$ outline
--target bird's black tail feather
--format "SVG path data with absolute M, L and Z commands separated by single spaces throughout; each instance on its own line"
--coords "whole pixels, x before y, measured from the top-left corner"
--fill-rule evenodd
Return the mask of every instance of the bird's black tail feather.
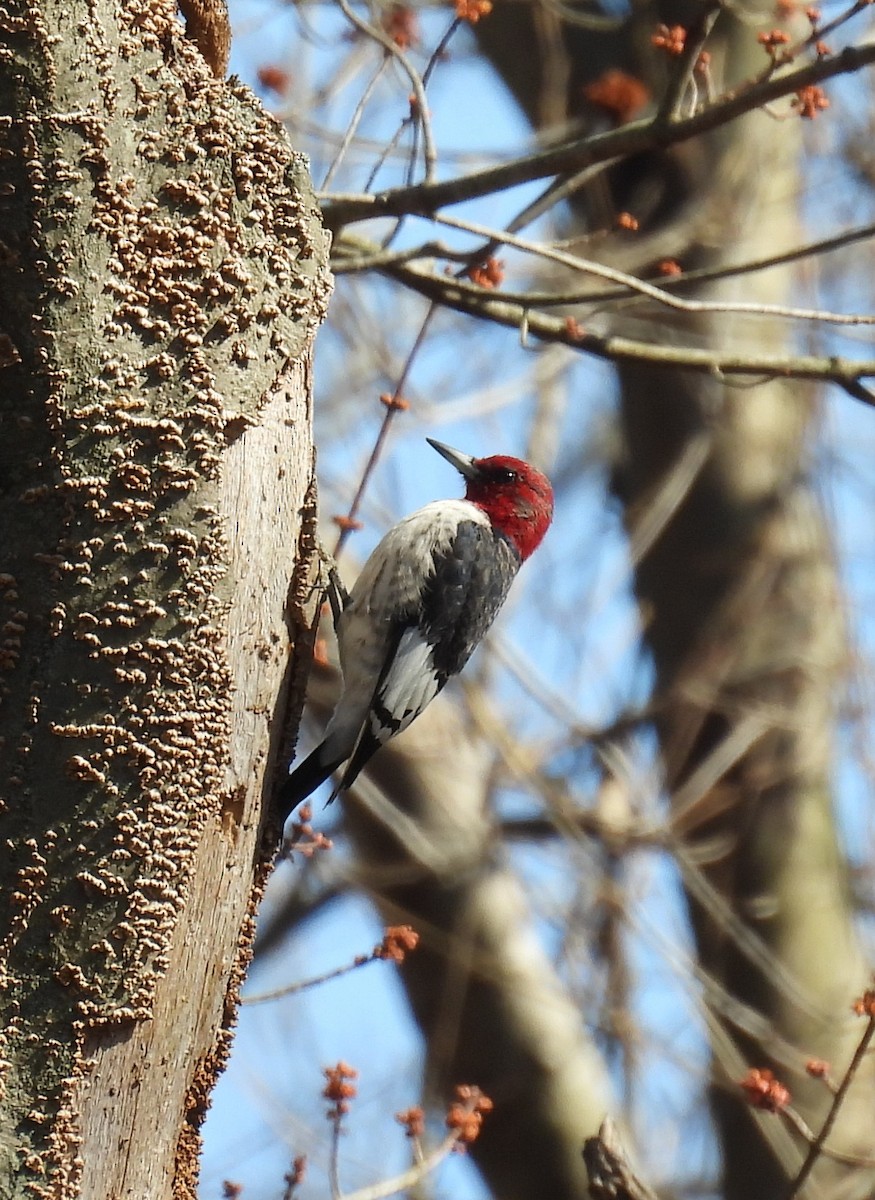
M 353 784 L 359 773 L 382 744 L 369 729 L 365 728 L 360 737 L 353 753 L 344 771 L 338 790 L 346 790 Z
M 283 825 L 297 805 L 307 798 L 316 788 L 322 784 L 343 761 L 345 755 L 338 759 L 330 758 L 325 754 L 325 743 L 319 746 L 298 766 L 294 770 L 282 784 L 277 793 L 274 804 L 274 813 L 279 824 Z

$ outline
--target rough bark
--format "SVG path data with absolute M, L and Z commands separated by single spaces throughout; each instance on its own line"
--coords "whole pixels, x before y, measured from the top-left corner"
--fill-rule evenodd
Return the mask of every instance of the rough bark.
M 199 1123 L 226 1052 L 256 904 L 270 849 L 263 837 L 260 790 L 271 754 L 272 715 L 288 667 L 288 585 L 310 527 L 309 345 L 326 299 L 325 243 L 304 169 L 280 130 L 245 89 L 215 80 L 169 4 L 20 3 L 0 13 L 0 246 L 6 277 L 0 300 L 0 483 L 2 668 L 0 1002 L 2 1094 L 0 1101 L 0 1191 L 5 1196 L 163 1199 L 195 1195 Z

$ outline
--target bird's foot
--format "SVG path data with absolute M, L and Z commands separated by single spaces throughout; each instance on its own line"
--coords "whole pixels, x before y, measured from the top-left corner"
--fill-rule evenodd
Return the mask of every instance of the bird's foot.
M 340 577 L 335 559 L 321 544 L 319 548 L 320 570 L 320 585 L 331 607 L 333 622 L 336 631 L 341 616 L 349 601 L 349 595 Z

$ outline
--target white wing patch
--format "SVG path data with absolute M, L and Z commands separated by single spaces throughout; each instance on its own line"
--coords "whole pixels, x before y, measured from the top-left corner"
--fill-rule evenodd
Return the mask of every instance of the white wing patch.
M 418 628 L 410 627 L 401 637 L 396 654 L 378 693 L 370 717 L 370 725 L 373 735 L 382 743 L 408 726 L 434 698 L 439 690 L 438 681 L 432 660 L 431 649 Z

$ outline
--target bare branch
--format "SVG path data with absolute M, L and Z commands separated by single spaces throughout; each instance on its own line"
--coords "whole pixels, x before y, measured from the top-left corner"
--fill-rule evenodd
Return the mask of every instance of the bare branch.
M 866 1028 L 855 1051 L 851 1062 L 833 1098 L 832 1103 L 824 1121 L 787 1193 L 786 1200 L 794 1200 L 803 1187 L 823 1150 L 827 1139 L 858 1070 L 875 1036 L 875 1015 L 870 1014 Z
M 426 181 L 432 180 L 437 155 L 427 108 L 424 85 L 421 77 L 408 58 L 390 36 L 362 19 L 354 11 L 346 0 L 338 0 L 339 6 L 348 20 L 360 31 L 383 47 L 384 51 L 396 59 L 406 74 L 414 91 L 423 133 Z
M 475 222 L 436 215 L 434 221 L 488 239 L 488 253 L 492 253 L 503 245 L 511 246 L 533 255 L 569 268 L 623 285 L 632 293 L 648 297 L 667 307 L 691 313 L 728 313 L 775 317 L 853 326 L 875 324 L 875 314 L 845 314 L 817 309 L 806 309 L 785 305 L 727 301 L 704 301 L 677 296 L 654 284 L 602 263 L 582 258 L 537 242 L 522 238 L 511 232 L 494 229 Z M 533 300 L 526 294 L 517 299 L 527 306 L 534 306 Z M 484 252 L 478 249 L 471 257 L 480 258 Z
M 471 175 L 429 184 L 400 188 L 373 195 L 330 195 L 322 197 L 323 219 L 332 230 L 357 221 L 408 214 L 431 214 L 444 207 L 559 173 L 578 171 L 589 165 L 623 155 L 679 144 L 808 86 L 857 71 L 875 61 L 875 43 L 854 47 L 847 47 L 833 57 L 822 59 L 785 74 L 732 90 L 693 116 L 673 121 L 657 117 L 625 124 L 617 129 L 584 138 L 577 138 Z
M 704 283 L 740 277 L 836 251 L 858 242 L 871 239 L 875 233 L 875 224 L 867 223 L 812 242 L 801 244 L 783 252 L 714 268 L 703 268 L 685 271 L 681 275 L 659 278 L 659 287 L 665 294 L 693 283 Z M 336 276 L 378 270 L 390 265 L 427 259 L 467 262 L 471 256 L 470 251 L 461 251 L 440 241 L 431 239 L 416 246 L 394 251 L 382 250 L 374 243 L 346 231 L 335 239 L 332 248 L 332 270 Z M 566 290 L 516 292 L 503 288 L 502 299 L 538 308 L 585 303 L 592 305 L 633 298 L 632 290 L 625 286 L 620 285 L 600 291 L 583 288 L 570 288 Z
M 597 1136 L 586 1139 L 583 1149 L 583 1156 L 589 1178 L 589 1191 L 594 1200 L 656 1200 L 656 1194 L 635 1174 L 620 1140 L 616 1127 L 609 1117 L 604 1119 Z
M 403 1172 L 396 1176 L 344 1195 L 341 1200 L 381 1200 L 412 1188 L 419 1184 L 429 1174 L 453 1151 L 459 1140 L 459 1132 L 455 1130 L 440 1143 L 437 1148 Z
M 680 118 L 682 106 L 700 54 L 721 11 L 722 5 L 718 2 L 700 15 L 694 27 L 688 28 L 683 53 L 678 61 L 676 71 L 665 93 L 658 116 L 664 120 L 676 120 Z
M 400 280 L 422 295 L 464 313 L 520 330 L 523 337 L 529 333 L 546 342 L 557 342 L 614 362 L 645 362 L 657 367 L 678 368 L 720 376 L 734 375 L 819 380 L 842 386 L 857 398 L 871 405 L 873 398 L 861 384 L 862 379 L 875 377 L 875 359 L 854 360 L 831 355 L 785 355 L 761 353 L 747 354 L 729 350 L 649 343 L 621 336 L 597 334 L 580 328 L 575 322 L 530 310 L 524 305 L 507 301 L 481 289 L 414 266 L 388 266 L 382 273 Z

